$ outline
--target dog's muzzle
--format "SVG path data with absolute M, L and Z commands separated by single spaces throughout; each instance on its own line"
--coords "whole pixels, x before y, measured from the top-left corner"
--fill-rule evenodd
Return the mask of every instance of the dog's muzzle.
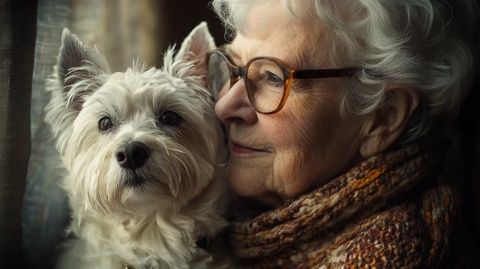
M 127 144 L 125 148 L 116 152 L 115 156 L 118 164 L 122 167 L 126 169 L 135 170 L 143 166 L 146 162 L 150 156 L 150 150 L 144 143 L 136 141 L 132 141 Z

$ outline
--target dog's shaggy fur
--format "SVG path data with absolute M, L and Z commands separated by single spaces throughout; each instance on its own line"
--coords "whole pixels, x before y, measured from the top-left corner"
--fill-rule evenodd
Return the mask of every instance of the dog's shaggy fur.
M 65 29 L 62 36 L 62 45 L 55 71 L 47 86 L 52 98 L 47 108 L 46 120 L 51 127 L 59 153 L 66 171 L 62 184 L 68 195 L 72 213 L 72 220 L 68 230 L 74 238 L 66 243 L 66 248 L 61 256 L 58 268 L 211 268 L 212 256 L 196 245 L 196 241 L 204 237 L 212 237 L 226 225 L 222 215 L 224 186 L 218 175 L 218 167 L 223 155 L 221 130 L 213 110 L 213 100 L 205 85 L 206 68 L 204 61 L 205 53 L 216 47 L 204 22 L 193 30 L 185 40 L 176 56 L 172 48 L 165 53 L 163 69 L 146 69 L 135 64 L 125 72 L 110 74 L 108 65 L 98 51 L 85 47 L 78 38 Z M 145 161 L 136 165 L 120 165 L 124 158 L 138 158 L 124 152 L 133 142 L 142 144 L 148 153 L 142 157 Z

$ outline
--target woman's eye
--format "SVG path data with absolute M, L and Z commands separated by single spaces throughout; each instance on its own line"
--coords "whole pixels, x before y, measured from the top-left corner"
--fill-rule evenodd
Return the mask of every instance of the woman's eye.
M 283 78 L 279 76 L 272 72 L 268 71 L 266 71 L 265 74 L 265 79 L 270 83 L 273 85 L 278 87 L 283 86 L 284 82 Z
M 182 119 L 178 114 L 172 111 L 165 111 L 161 113 L 159 117 L 159 123 L 164 125 L 175 126 L 181 123 Z
M 105 131 L 113 127 L 113 124 L 110 118 L 108 117 L 103 117 L 99 120 L 98 125 L 98 126 L 101 131 Z

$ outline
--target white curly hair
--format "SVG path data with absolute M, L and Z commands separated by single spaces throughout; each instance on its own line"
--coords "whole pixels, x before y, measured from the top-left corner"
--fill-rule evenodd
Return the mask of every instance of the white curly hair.
M 457 0 L 449 2 L 444 0 L 283 0 L 294 18 L 301 18 L 309 20 L 309 27 L 314 27 L 315 23 L 327 24 L 329 46 L 331 64 L 335 66 L 354 66 L 362 69 L 349 80 L 343 88 L 342 111 L 359 115 L 366 114 L 388 104 L 387 84 L 392 83 L 411 86 L 419 92 L 421 97 L 420 106 L 412 117 L 402 140 L 409 141 L 425 135 L 437 123 L 449 122 L 456 117 L 463 98 L 469 88 L 472 75 L 473 61 L 472 51 L 466 41 L 475 24 L 475 11 L 477 7 L 473 0 Z M 229 30 L 242 32 L 246 23 L 247 13 L 254 4 L 273 0 L 213 0 L 212 5 L 214 10 Z

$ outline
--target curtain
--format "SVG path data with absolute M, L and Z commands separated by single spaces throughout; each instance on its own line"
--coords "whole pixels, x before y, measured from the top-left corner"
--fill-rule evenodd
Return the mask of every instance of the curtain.
M 21 233 L 21 206 L 24 193 L 25 179 L 30 151 L 30 103 L 36 20 L 36 1 L 8 0 L 0 0 L 0 152 L 0 268 L 22 268 Z
M 62 28 L 66 26 L 70 15 L 70 7 L 67 1 L 61 0 L 38 0 L 37 30 L 32 85 L 31 112 L 31 132 L 32 148 L 27 177 L 27 183 L 22 213 L 23 237 L 23 244 L 26 264 L 28 268 L 52 268 L 54 259 L 54 249 L 63 238 L 65 227 L 68 222 L 68 209 L 66 196 L 59 186 L 59 176 L 62 172 L 58 167 L 57 155 L 49 128 L 43 120 L 45 115 L 44 108 L 50 97 L 45 90 L 45 81 L 52 72 L 60 46 Z

